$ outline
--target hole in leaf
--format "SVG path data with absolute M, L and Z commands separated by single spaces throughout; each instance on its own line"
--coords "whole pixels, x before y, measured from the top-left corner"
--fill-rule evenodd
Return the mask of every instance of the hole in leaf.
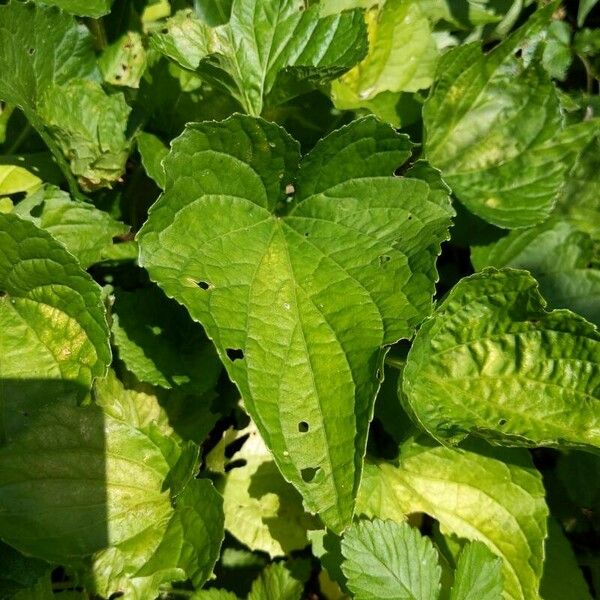
M 503 418 L 500 418 L 498 422 L 498 426 L 504 426 L 507 422 L 507 420 Z
M 203 290 L 208 290 L 210 286 L 210 285 L 208 282 L 204 281 L 199 281 L 197 285 L 200 288 Z
M 305 232 L 304 235 L 305 237 L 309 237 L 310 233 L 309 232 Z
M 238 348 L 226 348 L 226 353 L 229 359 L 232 361 L 240 360 L 244 358 L 244 354 L 242 350 Z
M 379 262 L 382 267 L 384 265 L 391 260 L 391 257 L 387 255 L 382 255 L 380 256 L 379 257 Z
M 309 467 L 301 470 L 301 476 L 304 482 L 309 483 L 313 481 L 316 475 L 320 469 L 320 467 Z
M 28 54 L 31 56 L 35 54 L 35 48 L 31 47 L 28 50 Z
M 298 424 L 298 431 L 302 433 L 305 433 L 309 431 L 309 424 L 305 421 L 300 421 Z
M 409 221 L 412 220 L 413 216 L 411 215 L 409 215 L 408 218 Z
M 46 201 L 42 201 L 41 203 L 32 207 L 29 212 L 30 215 L 35 218 L 40 217 L 42 214 L 45 202 Z
M 119 81 L 120 79 L 121 81 L 122 76 L 120 74 L 116 74 L 118 75 L 115 75 L 115 80 Z

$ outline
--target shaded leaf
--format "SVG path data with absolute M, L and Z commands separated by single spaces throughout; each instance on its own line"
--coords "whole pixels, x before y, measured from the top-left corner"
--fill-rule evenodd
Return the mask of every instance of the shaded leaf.
M 586 582 L 580 569 L 572 548 L 559 525 L 554 518 L 549 518 L 549 534 L 546 540 L 546 553 L 544 571 L 540 592 L 543 600 L 561 600 L 565 598 L 572 600 L 591 600 L 591 596 Z
M 17 429 L 30 411 L 61 398 L 81 399 L 90 388 L 93 378 L 104 375 L 111 356 L 108 341 L 108 328 L 99 288 L 60 243 L 53 239 L 50 234 L 12 214 L 0 214 L 0 328 L 2 332 L 0 351 L 0 376 L 3 386 L 1 401 L 3 418 L 0 427 L 0 439 Z
M 162 161 L 168 154 L 169 150 L 156 135 L 144 132 L 140 132 L 136 137 L 137 147 L 141 157 L 142 163 L 147 174 L 162 189 L 164 189 L 165 183 L 165 176 Z
M 212 343 L 207 339 L 202 327 L 193 321 L 185 309 L 165 296 L 157 287 L 138 289 L 134 292 L 116 291 L 113 312 L 112 335 L 121 359 L 129 370 L 141 381 L 165 388 L 176 388 L 199 396 L 214 388 L 221 370 L 221 365 Z
M 249 594 L 247 600 L 300 600 L 304 588 L 304 584 L 293 577 L 291 573 L 286 569 L 283 563 L 273 563 L 265 568 L 257 579 L 253 583 Z
M 508 267 L 529 270 L 538 281 L 541 294 L 548 302 L 550 308 L 568 308 L 581 315 L 595 324 L 600 326 L 600 270 L 590 267 L 595 258 L 595 251 L 593 242 L 589 235 L 576 229 L 572 224 L 565 220 L 551 219 L 531 229 L 514 231 L 494 243 L 487 246 L 473 247 L 471 253 L 472 262 L 478 270 L 490 266 L 499 268 Z

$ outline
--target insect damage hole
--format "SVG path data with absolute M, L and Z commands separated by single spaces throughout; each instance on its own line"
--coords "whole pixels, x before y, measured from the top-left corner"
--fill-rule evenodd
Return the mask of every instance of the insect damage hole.
M 298 431 L 302 433 L 305 433 L 309 431 L 309 426 L 308 422 L 304 421 L 300 421 L 298 424 Z
M 301 470 L 301 476 L 304 482 L 309 483 L 313 482 L 317 474 L 320 470 L 320 467 L 309 467 Z
M 204 290 L 208 290 L 211 286 L 207 281 L 199 281 L 197 284 L 200 289 Z
M 244 358 L 244 353 L 241 349 L 237 348 L 226 348 L 226 353 L 228 357 L 232 362 L 238 360 L 240 360 Z

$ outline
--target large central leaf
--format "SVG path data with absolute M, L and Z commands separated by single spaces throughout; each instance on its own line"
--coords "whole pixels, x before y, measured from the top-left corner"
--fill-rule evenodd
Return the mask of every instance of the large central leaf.
M 208 332 L 284 476 L 298 488 L 310 510 L 318 511 L 327 525 L 338 532 L 351 521 L 374 398 L 378 388 L 383 346 L 412 335 L 415 327 L 430 311 L 436 277 L 435 260 L 449 227 L 452 210 L 436 173 L 423 166 L 417 170 L 433 184 L 418 179 L 393 177 L 394 170 L 410 156 L 410 140 L 372 118 L 357 121 L 322 140 L 299 166 L 299 145 L 279 127 L 259 119 L 237 115 L 221 123 L 210 122 L 188 126 L 165 160 L 166 188 L 139 235 L 142 263 L 167 294 L 182 302 Z

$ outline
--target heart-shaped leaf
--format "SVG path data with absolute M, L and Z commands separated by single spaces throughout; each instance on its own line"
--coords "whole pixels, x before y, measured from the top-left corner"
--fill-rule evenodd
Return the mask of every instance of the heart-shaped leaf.
M 259 119 L 237 115 L 221 123 L 190 124 L 165 159 L 166 188 L 139 234 L 140 262 L 165 291 L 187 307 L 192 317 L 204 325 L 285 478 L 297 487 L 310 510 L 317 511 L 328 526 L 338 532 L 350 522 L 360 477 L 368 427 L 379 382 L 383 347 L 412 334 L 417 324 L 429 313 L 436 275 L 435 262 L 453 213 L 439 175 L 421 164 L 413 172 L 430 182 L 392 174 L 410 156 L 411 144 L 407 137 L 372 118 L 357 121 L 323 139 L 300 163 L 298 144 L 278 126 Z

